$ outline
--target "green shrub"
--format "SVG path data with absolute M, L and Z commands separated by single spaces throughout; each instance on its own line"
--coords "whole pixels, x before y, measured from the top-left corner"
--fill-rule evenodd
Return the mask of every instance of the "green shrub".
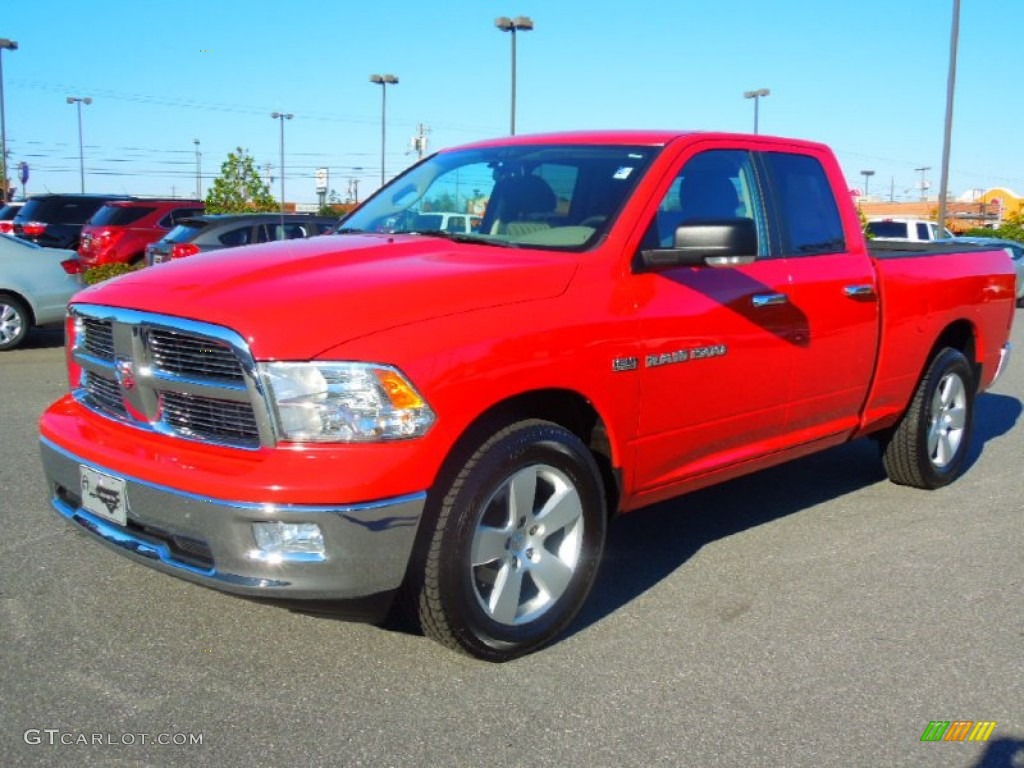
M 93 285 L 102 281 L 124 274 L 135 271 L 145 266 L 143 262 L 136 265 L 131 265 L 123 263 L 111 263 L 87 269 L 83 274 L 83 281 L 88 285 Z

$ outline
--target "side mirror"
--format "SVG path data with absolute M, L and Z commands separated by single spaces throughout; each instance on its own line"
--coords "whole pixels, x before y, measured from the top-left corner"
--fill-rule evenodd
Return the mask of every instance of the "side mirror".
M 649 249 L 640 251 L 640 263 L 646 272 L 681 266 L 698 266 L 729 267 L 752 263 L 757 255 L 757 234 L 753 220 L 748 218 L 695 220 L 678 227 L 675 232 L 673 247 L 668 249 Z

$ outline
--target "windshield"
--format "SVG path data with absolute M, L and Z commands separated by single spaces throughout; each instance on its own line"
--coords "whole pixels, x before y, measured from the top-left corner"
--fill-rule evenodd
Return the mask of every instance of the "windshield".
M 608 229 L 635 185 L 660 147 L 565 145 L 525 145 L 466 149 L 438 153 L 391 182 L 340 223 L 339 233 L 368 232 L 428 234 L 501 245 L 576 250 L 586 248 Z

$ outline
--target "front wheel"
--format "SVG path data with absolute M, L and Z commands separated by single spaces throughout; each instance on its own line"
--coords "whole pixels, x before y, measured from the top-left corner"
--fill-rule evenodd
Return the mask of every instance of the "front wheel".
M 598 469 L 588 449 L 573 433 L 547 421 L 523 421 L 499 430 L 477 448 L 461 468 L 443 498 L 425 561 L 417 601 L 420 624 L 429 637 L 453 648 L 490 661 L 506 661 L 538 648 L 558 635 L 578 613 L 594 581 L 605 542 L 606 504 Z
M 23 343 L 31 324 L 29 312 L 25 304 L 18 299 L 8 295 L 0 294 L 0 351 L 12 349 Z
M 890 480 L 896 483 L 925 489 L 934 489 L 951 483 L 962 473 L 966 461 L 973 420 L 975 385 L 972 369 L 964 354 L 946 347 L 935 357 L 919 383 L 909 407 L 883 447 L 883 463 Z

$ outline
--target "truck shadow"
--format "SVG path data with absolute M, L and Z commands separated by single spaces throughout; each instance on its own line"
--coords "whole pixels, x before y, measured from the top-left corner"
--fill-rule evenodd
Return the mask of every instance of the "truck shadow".
M 63 325 L 54 327 L 32 328 L 26 336 L 24 342 L 20 345 L 19 349 L 44 349 L 55 348 L 63 346 L 65 342 Z
M 604 559 L 598 579 L 585 606 L 565 635 L 570 636 L 605 618 L 652 588 L 710 543 L 843 496 L 886 479 L 875 442 L 865 439 L 715 486 L 626 515 L 610 525 Z M 1010 431 L 1019 419 L 1023 409 L 1020 400 L 1005 395 L 985 394 L 978 398 L 975 413 L 974 436 L 967 466 L 973 465 L 982 455 L 987 442 Z

